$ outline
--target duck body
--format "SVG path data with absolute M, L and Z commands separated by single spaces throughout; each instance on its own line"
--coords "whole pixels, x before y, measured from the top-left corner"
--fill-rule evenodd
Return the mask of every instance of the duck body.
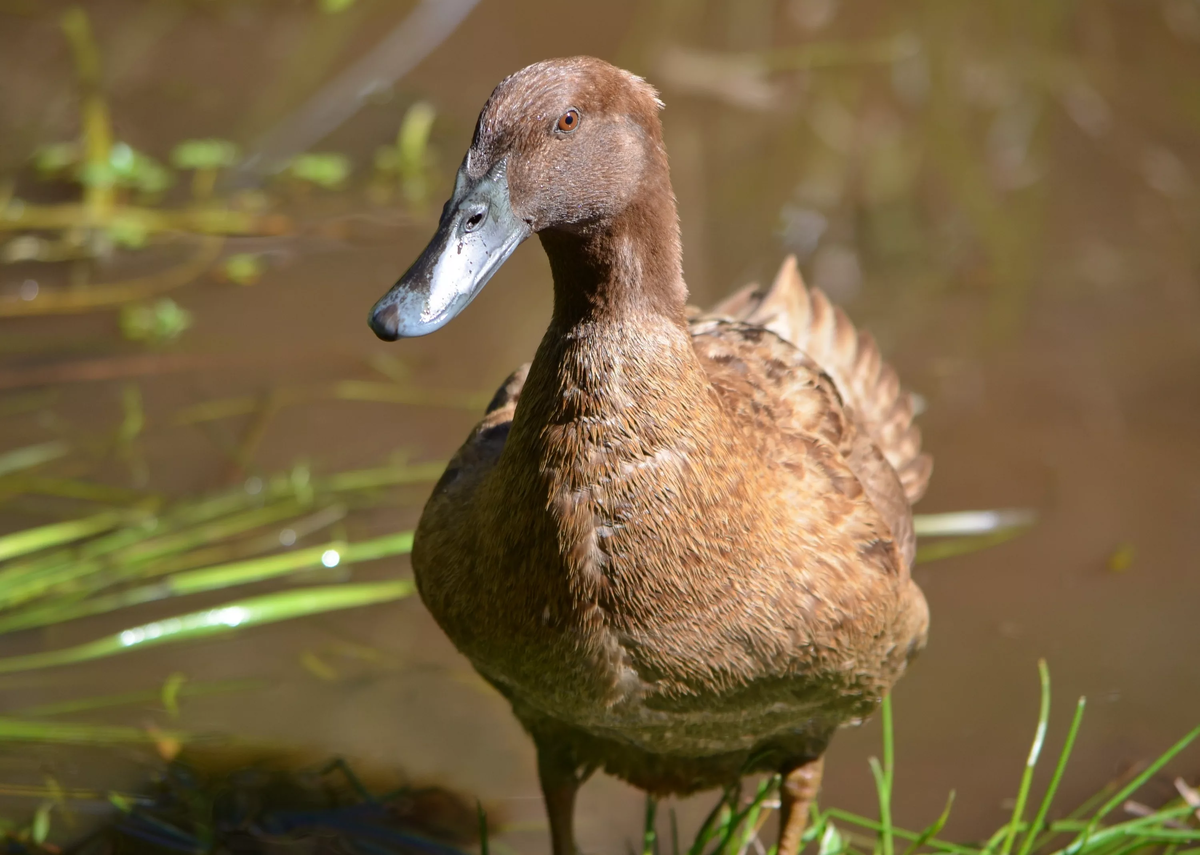
M 372 324 L 383 338 L 421 333 L 444 322 L 446 264 L 485 270 L 509 234 L 540 234 L 554 277 L 555 313 L 532 362 L 509 377 L 433 491 L 418 527 L 412 562 L 422 600 L 456 646 L 504 696 L 535 741 L 557 855 L 571 852 L 570 814 L 576 786 L 591 771 L 602 768 L 654 794 L 682 793 L 729 784 L 750 771 L 777 771 L 785 774 L 782 853 L 795 851 L 826 746 L 838 726 L 868 716 L 925 642 L 929 612 L 909 572 L 914 550 L 910 507 L 930 475 L 907 397 L 871 342 L 819 293 L 806 290 L 791 259 L 765 292 L 749 286 L 706 315 L 685 307 L 677 223 L 653 92 L 641 79 L 594 59 L 577 58 L 534 65 L 501 83 L 487 104 L 434 244 L 373 312 Z
M 760 326 L 704 319 L 688 330 L 591 321 L 564 333 L 551 327 L 531 366 L 508 380 L 484 421 L 452 462 L 423 514 L 412 558 L 421 595 L 439 623 L 483 675 L 509 697 L 526 728 L 568 734 L 581 765 L 600 766 L 652 792 L 683 792 L 731 783 L 751 756 L 801 751 L 818 757 L 836 725 L 868 715 L 925 637 L 924 601 L 909 578 L 904 550 L 842 459 L 853 452 L 858 426 L 845 415 L 832 382 L 802 351 Z M 911 544 L 911 521 L 901 515 L 906 537 Z

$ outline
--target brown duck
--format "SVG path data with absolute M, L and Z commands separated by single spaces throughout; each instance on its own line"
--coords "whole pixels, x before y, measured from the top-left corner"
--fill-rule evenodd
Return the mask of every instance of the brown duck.
M 385 341 L 434 332 L 462 310 L 521 241 L 537 233 L 549 258 L 555 287 L 552 321 L 532 361 L 509 377 L 434 489 L 418 527 L 412 562 L 421 596 L 441 626 L 482 675 L 506 696 L 535 743 L 555 855 L 573 854 L 573 806 L 578 785 L 600 768 L 654 794 L 685 793 L 731 783 L 743 774 L 765 771 L 783 775 L 779 855 L 794 855 L 821 777 L 822 757 L 835 729 L 871 713 L 927 639 L 927 603 L 909 575 L 915 549 L 910 506 L 924 491 L 932 467 L 913 422 L 911 401 L 873 343 L 818 291 L 807 292 L 790 258 L 766 292 L 748 286 L 705 315 L 686 307 L 678 221 L 654 90 L 644 80 L 594 58 L 579 57 L 536 63 L 502 81 L 487 100 L 432 243 L 372 311 L 370 326 Z

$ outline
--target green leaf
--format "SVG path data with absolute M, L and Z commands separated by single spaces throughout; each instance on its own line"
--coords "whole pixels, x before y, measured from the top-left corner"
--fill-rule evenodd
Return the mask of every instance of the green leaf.
M 180 692 L 187 680 L 187 676 L 181 672 L 175 672 L 169 675 L 162 688 L 161 699 L 164 707 L 170 717 L 174 719 L 179 717 L 179 705 L 178 701 Z
M 117 216 L 107 228 L 105 232 L 115 245 L 134 249 L 143 247 L 147 243 L 148 232 L 144 222 L 137 218 Z
M 846 841 L 834 823 L 830 821 L 826 823 L 825 830 L 821 838 L 818 855 L 839 855 L 846 850 Z
M 55 440 L 49 442 L 26 446 L 6 452 L 0 454 L 0 476 L 40 465 L 63 456 L 70 451 L 70 447 L 65 441 Z
M 264 273 L 266 266 L 262 255 L 250 253 L 240 253 L 229 256 L 226 260 L 223 267 L 225 275 L 233 282 L 240 285 L 251 285 L 257 282 Z
M 127 814 L 133 813 L 134 803 L 128 798 L 122 794 L 115 792 L 108 792 L 108 798 L 109 802 L 122 813 Z
M 34 165 L 36 170 L 46 176 L 51 176 L 69 169 L 77 165 L 81 156 L 80 145 L 75 141 L 48 144 L 40 147 L 34 152 Z
M 170 172 L 158 161 L 122 142 L 117 142 L 111 148 L 107 171 L 100 170 L 101 179 L 148 194 L 160 193 L 170 187 L 174 179 Z
M 335 189 L 341 185 L 350 174 L 350 162 L 346 156 L 336 153 L 311 153 L 297 156 L 288 164 L 287 171 L 295 178 L 329 189 Z
M 39 846 L 45 845 L 51 826 L 51 815 L 54 805 L 52 801 L 45 801 L 40 804 L 36 810 L 30 832 L 32 842 Z
M 187 140 L 176 145 L 170 156 L 170 163 L 178 169 L 196 170 L 205 169 L 216 169 L 233 166 L 237 163 L 240 156 L 239 148 L 235 143 L 222 139 L 211 138 Z
M 129 304 L 122 307 L 119 321 L 122 334 L 129 341 L 160 343 L 175 340 L 192 325 L 192 315 L 170 298 L 164 297 L 152 303 Z

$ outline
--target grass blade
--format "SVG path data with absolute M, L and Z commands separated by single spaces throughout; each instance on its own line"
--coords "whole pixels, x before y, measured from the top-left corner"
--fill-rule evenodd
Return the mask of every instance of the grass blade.
M 1034 510 L 1026 508 L 968 511 L 933 514 L 918 514 L 913 517 L 914 533 L 919 537 L 937 537 L 978 535 L 989 534 L 1004 530 L 1027 527 L 1036 523 L 1037 515 Z
M 883 827 L 881 823 L 863 816 L 835 808 L 829 808 L 824 810 L 826 816 L 840 819 L 844 821 L 879 833 L 883 832 Z M 940 851 L 950 853 L 954 855 L 979 855 L 979 849 L 952 843 L 934 838 L 929 838 L 926 844 Z M 921 835 L 902 829 L 893 827 L 893 836 L 913 842 L 919 839 Z
M 59 546 L 109 530 L 130 521 L 132 516 L 130 512 L 122 510 L 105 512 L 81 519 L 45 525 L 16 532 L 0 537 L 0 560 L 6 560 L 55 546 Z
M 67 454 L 70 450 L 70 446 L 64 441 L 58 440 L 23 447 L 0 454 L 0 476 L 34 467 L 59 458 Z
M 1038 664 L 1041 688 L 1041 695 L 1038 721 L 1033 742 L 1024 769 L 1010 823 L 1001 850 L 1001 855 L 1009 855 L 1022 819 L 1032 782 L 1033 773 L 1040 757 L 1048 725 L 1051 698 L 1050 691 L 1050 679 L 1046 659 L 1039 659 Z M 1032 828 L 1027 836 L 1033 837 Z
M 881 831 L 882 855 L 894 855 L 894 843 L 890 801 L 894 772 L 894 737 L 890 694 L 884 697 L 881 704 L 883 755 L 882 767 L 877 759 L 871 758 L 870 763 L 878 794 Z
M 1078 701 L 1073 719 L 1050 782 L 1018 855 L 1029 855 L 1044 823 L 1069 759 L 1079 729 L 1086 704 L 1085 698 L 1081 697 Z
M 1172 759 L 1185 749 L 1200 733 L 1200 725 L 1182 738 L 1101 806 L 1089 822 L 1088 826 L 1064 851 L 1065 855 L 1073 855 L 1086 847 L 1091 840 L 1102 837 L 1094 831 L 1105 816 L 1125 801 L 1128 796 L 1138 789 Z
M 7 718 L 0 718 L 0 742 L 25 742 L 88 745 L 110 745 L 153 744 L 164 738 L 171 738 L 181 741 L 192 739 L 183 733 L 156 731 L 152 733 L 138 728 L 122 726 L 75 724 L 71 723 L 31 722 Z
M 930 543 L 919 544 L 916 552 L 915 563 L 921 564 L 973 553 L 999 545 L 1015 538 L 1024 532 L 1022 527 L 993 532 L 989 534 L 957 537 Z
M 415 589 L 410 580 L 322 586 L 255 597 L 130 628 L 114 635 L 69 648 L 0 659 L 0 674 L 85 662 L 164 643 L 190 640 L 227 632 L 231 629 L 265 624 L 337 610 L 387 602 L 407 596 Z
M 718 801 L 706 817 L 696 834 L 691 847 L 689 848 L 688 855 L 701 855 L 712 838 L 717 834 L 717 830 L 720 826 L 723 815 L 729 811 L 729 804 L 735 797 L 736 789 L 732 787 L 726 789 Z
M 642 855 L 656 855 L 657 851 L 656 817 L 657 807 L 657 799 L 651 794 L 647 793 L 645 799 L 645 808 L 642 847 Z
M 137 691 L 40 705 L 23 709 L 16 714 L 24 718 L 40 718 L 126 706 L 154 704 L 162 699 L 163 691 L 159 689 Z M 198 697 L 229 692 L 248 691 L 264 687 L 267 683 L 257 680 L 232 680 L 208 683 L 186 683 L 178 689 L 178 698 Z
M 955 790 L 949 793 L 946 804 L 942 812 L 934 822 L 920 833 L 920 836 L 907 847 L 903 855 L 913 855 L 930 840 L 937 837 L 947 822 L 955 799 Z

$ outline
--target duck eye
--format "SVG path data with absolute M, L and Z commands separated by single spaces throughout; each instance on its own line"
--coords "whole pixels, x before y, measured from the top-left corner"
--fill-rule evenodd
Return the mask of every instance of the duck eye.
M 573 108 L 566 111 L 558 120 L 557 125 L 557 129 L 562 132 L 570 132 L 575 130 L 579 125 L 581 118 L 579 112 Z

